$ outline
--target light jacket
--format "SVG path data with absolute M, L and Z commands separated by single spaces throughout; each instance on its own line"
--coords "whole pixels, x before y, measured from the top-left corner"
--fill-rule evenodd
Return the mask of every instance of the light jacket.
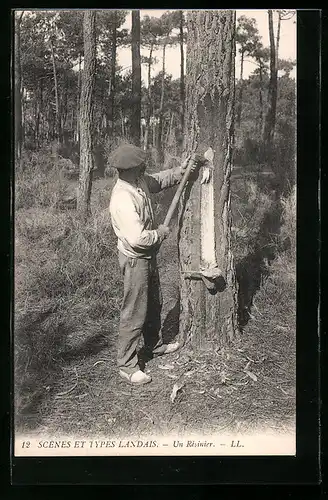
M 171 187 L 178 183 L 181 179 L 181 168 L 176 168 L 162 171 L 156 174 L 151 175 L 145 174 L 138 180 L 137 185 L 133 185 L 119 178 L 113 188 L 109 207 L 112 225 L 115 233 L 118 239 L 117 246 L 120 252 L 128 257 L 137 258 L 150 258 L 153 254 L 159 239 L 158 233 L 155 227 L 154 215 L 150 197 L 150 193 L 157 193 L 164 189 Z

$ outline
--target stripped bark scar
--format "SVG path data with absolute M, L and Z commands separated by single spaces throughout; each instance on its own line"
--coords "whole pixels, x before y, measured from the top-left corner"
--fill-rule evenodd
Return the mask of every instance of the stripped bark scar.
M 206 269 L 210 269 L 216 267 L 217 263 L 216 261 L 215 240 L 214 206 L 213 176 L 210 179 L 207 184 L 202 184 L 201 191 L 201 214 L 200 218 L 201 222 L 201 232 L 200 236 L 201 242 L 201 266 Z

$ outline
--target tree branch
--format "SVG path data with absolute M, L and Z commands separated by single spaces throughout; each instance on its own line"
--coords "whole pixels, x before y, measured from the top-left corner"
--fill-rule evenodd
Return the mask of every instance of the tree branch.
M 18 25 L 20 25 L 24 14 L 25 13 L 24 9 L 20 14 L 20 15 L 17 20 Z

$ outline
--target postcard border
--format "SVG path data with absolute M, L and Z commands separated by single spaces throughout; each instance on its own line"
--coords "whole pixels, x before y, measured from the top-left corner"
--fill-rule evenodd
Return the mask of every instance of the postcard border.
M 319 328 L 318 321 L 319 275 L 318 260 L 319 222 L 318 201 L 319 155 L 319 134 L 320 66 L 319 62 L 321 10 L 305 10 L 297 12 L 298 56 L 297 83 L 298 119 L 297 148 L 298 152 L 297 166 L 298 218 L 303 223 L 298 227 L 297 282 L 303 285 L 298 287 L 297 302 L 297 457 L 210 457 L 149 457 L 61 458 L 11 458 L 11 472 L 12 484 L 18 485 L 53 484 L 109 484 L 113 485 L 134 484 L 317 484 L 320 479 L 319 466 Z M 12 369 L 12 336 L 2 336 L 2 361 L 3 379 L 8 381 L 9 392 L 4 394 L 5 407 L 11 416 L 10 448 L 13 453 L 13 426 L 12 375 L 6 376 Z M 4 260 L 4 279 L 10 276 L 13 251 L 13 233 L 7 221 L 2 220 L 2 228 L 10 237 L 1 241 Z M 8 187 L 2 198 L 3 208 L 8 208 L 9 218 L 12 214 L 11 173 L 3 168 L 4 182 L 1 188 Z M 12 162 L 12 151 L 9 131 L 13 127 L 8 100 L 6 100 L 3 116 L 9 117 L 8 139 L 5 143 L 7 158 Z M 12 293 L 11 289 L 8 302 L 10 313 L 12 305 Z M 8 95 L 11 81 L 2 95 Z M 7 346 L 11 347 L 11 359 L 7 355 Z M 10 37 L 10 25 L 6 45 Z M 8 333 L 10 323 L 8 317 Z

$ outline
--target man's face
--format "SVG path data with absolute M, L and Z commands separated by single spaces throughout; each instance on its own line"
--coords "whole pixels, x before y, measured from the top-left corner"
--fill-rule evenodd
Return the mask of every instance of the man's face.
M 137 179 L 142 177 L 144 174 L 146 169 L 146 165 L 145 164 L 141 164 L 141 165 L 135 168 L 134 171 L 135 169 L 135 174 Z
M 141 165 L 128 169 L 130 170 L 125 170 L 119 171 L 119 176 L 125 180 L 126 180 L 134 182 L 141 178 L 142 178 L 146 169 L 146 165 L 145 164 L 141 164 Z

